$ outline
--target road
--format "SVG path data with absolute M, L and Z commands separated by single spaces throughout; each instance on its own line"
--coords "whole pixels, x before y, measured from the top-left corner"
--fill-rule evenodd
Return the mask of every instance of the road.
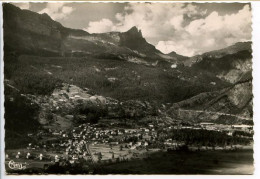
M 89 147 L 89 142 L 86 146 L 86 149 L 87 151 L 90 156 L 92 163 L 95 163 L 94 158 Z
M 253 120 L 250 118 L 245 117 L 232 114 L 219 112 L 208 111 L 198 110 L 191 110 L 179 109 L 179 111 L 187 112 L 202 113 L 206 114 L 219 115 L 230 116 L 235 117 L 239 119 L 246 120 Z

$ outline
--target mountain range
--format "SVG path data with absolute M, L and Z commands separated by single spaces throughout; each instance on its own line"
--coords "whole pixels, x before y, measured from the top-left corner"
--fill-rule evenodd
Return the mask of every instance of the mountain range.
M 180 56 L 172 54 L 168 56 L 163 54 L 152 45 L 148 43 L 142 35 L 142 32 L 135 27 L 133 27 L 126 32 L 113 32 L 97 34 L 91 34 L 85 31 L 76 29 L 72 29 L 64 27 L 59 23 L 51 19 L 46 13 L 40 14 L 27 10 L 22 10 L 10 4 L 4 4 L 4 28 L 9 30 L 5 30 L 4 38 L 8 39 L 8 43 L 5 46 L 5 50 L 14 50 L 20 53 L 39 54 L 43 56 L 55 56 L 82 57 L 85 55 L 89 55 L 101 58 L 115 58 L 127 60 L 132 60 L 148 62 L 153 62 L 166 60 L 170 61 L 171 59 Z
M 196 111 L 202 110 L 242 116 L 246 118 L 252 118 L 252 58 L 251 42 L 239 42 L 231 46 L 192 57 L 186 57 L 173 52 L 165 55 L 147 42 L 138 28 L 134 27 L 125 32 L 91 33 L 82 30 L 67 28 L 52 19 L 46 14 L 40 14 L 28 10 L 24 10 L 4 2 L 3 7 L 4 63 L 6 107 L 11 109 L 15 107 L 14 101 L 23 99 L 17 96 L 22 95 L 38 106 L 42 116 L 44 112 L 54 110 L 46 108 L 46 105 L 52 106 L 55 101 L 64 100 L 49 97 L 56 91 L 60 94 L 68 84 L 76 86 L 81 92 L 88 96 L 103 96 L 108 101 L 114 100 L 132 106 L 132 110 L 136 112 L 142 103 L 147 107 L 147 112 L 153 109 L 161 111 L 160 115 L 168 115 L 172 117 L 183 119 L 200 120 L 232 121 L 240 121 L 231 116 L 227 117 L 216 114 L 213 118 L 206 114 L 197 115 Z M 69 106 L 64 107 L 64 111 L 53 114 L 62 120 L 62 112 L 71 115 L 78 104 L 72 101 Z M 20 115 L 6 114 L 6 120 L 17 122 Z M 45 103 L 45 107 L 41 104 L 41 100 Z M 181 114 L 178 110 L 184 110 Z M 52 101 L 45 101 L 52 98 Z M 148 111 L 148 106 L 152 106 Z

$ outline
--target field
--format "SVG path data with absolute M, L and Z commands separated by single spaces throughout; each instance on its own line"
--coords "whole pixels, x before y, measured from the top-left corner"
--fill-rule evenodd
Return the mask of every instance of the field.
M 95 145 L 90 145 L 90 149 L 91 151 L 94 155 L 94 160 L 97 161 L 98 161 L 97 155 L 94 154 L 100 152 L 102 153 L 102 160 L 105 160 L 112 159 L 112 154 L 113 156 L 112 151 L 114 154 L 114 158 L 116 158 L 124 156 L 127 158 L 129 157 L 129 155 L 128 150 L 122 149 L 124 150 L 120 151 L 120 147 L 118 146 L 113 146 L 112 149 L 108 146 L 110 145 L 102 144 L 99 144 Z
M 177 151 L 169 153 L 165 152 L 160 152 L 152 154 L 147 158 L 143 160 L 135 160 L 128 162 L 124 162 L 115 164 L 111 164 L 107 166 L 103 166 L 97 169 L 96 173 L 108 174 L 110 173 L 125 174 L 129 173 L 130 174 L 217 174 L 221 175 L 234 174 L 253 174 L 254 169 L 253 164 L 253 149 L 244 149 L 246 150 L 230 151 L 214 151 L 192 152 L 183 152 Z
M 111 147 L 109 145 L 105 144 L 98 144 L 94 145 L 90 145 L 90 149 L 92 153 L 93 154 L 94 154 L 94 160 L 97 161 L 98 161 L 98 156 L 96 154 L 100 152 L 102 153 L 102 159 L 100 160 L 106 160 L 113 159 L 113 155 L 116 160 L 116 158 L 125 159 L 132 159 L 137 157 L 140 158 L 145 158 L 149 153 L 153 153 L 153 150 L 148 151 L 144 149 L 141 150 L 131 149 L 123 147 L 120 150 L 120 145 L 124 146 L 127 144 L 123 144 L 117 145 L 112 146 L 112 150 Z M 154 149 L 155 152 L 158 149 Z

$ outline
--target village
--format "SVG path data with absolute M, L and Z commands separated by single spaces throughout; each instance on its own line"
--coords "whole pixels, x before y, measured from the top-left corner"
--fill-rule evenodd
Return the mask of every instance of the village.
M 249 125 L 228 125 L 203 122 L 198 124 L 190 125 L 176 124 L 174 125 L 162 122 L 155 121 L 154 122 L 148 123 L 137 128 L 119 128 L 113 123 L 111 123 L 109 128 L 100 127 L 100 124 L 83 123 L 75 127 L 71 130 L 59 130 L 45 129 L 40 131 L 36 134 L 28 133 L 28 137 L 32 139 L 32 142 L 28 143 L 26 149 L 14 149 L 6 152 L 6 163 L 10 160 L 23 161 L 28 163 L 37 161 L 42 168 L 57 163 L 64 166 L 67 162 L 71 165 L 84 162 L 89 166 L 99 163 L 110 163 L 124 161 L 128 161 L 134 159 L 143 159 L 153 152 L 174 150 L 178 150 L 181 146 L 185 145 L 185 141 L 180 141 L 174 140 L 168 134 L 170 134 L 172 130 L 202 130 L 222 132 L 231 137 L 233 136 L 236 131 L 240 131 L 240 137 L 246 137 L 252 140 L 253 127 Z M 195 146 L 189 145 L 190 150 L 198 150 Z M 223 147 L 218 146 L 213 150 L 224 150 Z M 208 150 L 211 148 L 201 146 L 200 150 L 204 149 Z M 238 146 L 243 147 L 242 145 L 236 145 Z

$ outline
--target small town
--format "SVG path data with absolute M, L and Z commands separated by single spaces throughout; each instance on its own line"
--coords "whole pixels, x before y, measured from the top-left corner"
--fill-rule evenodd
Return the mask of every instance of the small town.
M 253 128 L 249 125 L 226 125 L 203 122 L 192 126 L 178 125 L 174 126 L 166 124 L 162 122 L 158 123 L 156 121 L 138 128 L 125 129 L 112 126 L 116 125 L 113 122 L 108 130 L 98 126 L 101 124 L 92 124 L 88 123 L 79 125 L 70 131 L 57 131 L 49 129 L 40 131 L 36 134 L 28 133 L 28 136 L 38 143 L 34 142 L 28 143 L 27 149 L 17 150 L 11 150 L 6 152 L 6 159 L 13 160 L 17 160 L 29 163 L 33 161 L 39 163 L 40 167 L 45 168 L 55 164 L 60 165 L 83 163 L 88 167 L 98 163 L 99 164 L 114 163 L 122 161 L 128 161 L 136 159 L 142 159 L 148 156 L 152 153 L 160 151 L 172 151 L 181 149 L 182 147 L 186 145 L 184 141 L 175 140 L 167 134 L 170 134 L 172 130 L 201 130 L 221 132 L 228 136 L 232 136 L 240 130 L 240 137 L 252 140 Z M 197 151 L 198 150 L 232 150 L 250 147 L 238 143 L 230 146 L 213 146 L 215 147 L 203 146 L 199 147 L 194 145 L 188 145 L 189 150 Z

